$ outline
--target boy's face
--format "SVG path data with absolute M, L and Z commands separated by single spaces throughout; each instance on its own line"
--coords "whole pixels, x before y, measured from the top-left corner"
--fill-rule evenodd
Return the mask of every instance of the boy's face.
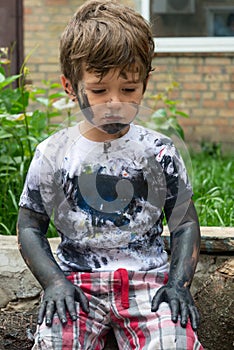
M 142 80 L 139 80 L 139 74 L 131 72 L 121 72 L 118 70 L 111 69 L 102 79 L 94 72 L 88 72 L 85 70 L 83 74 L 83 79 L 78 84 L 77 98 L 81 108 L 86 118 L 85 123 L 91 124 L 94 127 L 100 132 L 117 137 L 119 133 L 126 129 L 127 132 L 129 125 L 137 115 L 138 107 L 142 100 L 144 87 Z M 62 82 L 64 86 L 68 83 L 64 81 L 65 77 L 62 77 Z

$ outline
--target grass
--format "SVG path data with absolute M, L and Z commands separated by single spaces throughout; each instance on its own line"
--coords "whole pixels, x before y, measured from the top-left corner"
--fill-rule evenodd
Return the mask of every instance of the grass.
M 233 200 L 234 198 L 233 192 L 234 184 L 234 176 L 233 178 L 234 169 L 233 156 L 222 156 L 218 154 L 211 154 L 204 152 L 197 154 L 192 154 L 191 157 L 193 169 L 193 180 L 192 182 L 194 193 L 193 199 L 197 210 L 201 226 L 234 226 Z

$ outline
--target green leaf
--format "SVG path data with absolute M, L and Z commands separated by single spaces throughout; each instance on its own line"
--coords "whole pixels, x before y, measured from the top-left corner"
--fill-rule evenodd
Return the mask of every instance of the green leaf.
M 179 101 L 176 101 L 167 99 L 163 102 L 165 102 L 165 104 L 172 106 L 176 106 L 177 103 L 178 105 Z
M 12 235 L 12 234 L 5 224 L 1 222 L 0 225 L 1 226 L 5 229 L 7 235 Z
M 0 89 L 1 89 L 10 84 L 16 80 L 21 76 L 21 74 L 17 75 L 15 75 L 5 78 L 5 76 L 2 76 L 4 75 L 0 73 Z
M 56 110 L 56 111 L 51 112 L 48 114 L 48 118 L 51 118 L 56 117 L 62 114 L 61 113 L 61 112 Z
M 189 118 L 189 115 L 187 113 L 180 111 L 179 112 L 177 109 L 176 114 L 185 118 Z
M 0 158 L 0 163 L 5 164 L 11 165 L 15 163 L 14 162 L 12 158 L 10 156 L 6 155 L 1 155 Z
M 5 72 L 4 68 L 0 65 L 0 74 L 4 75 L 5 77 Z
M 50 103 L 48 98 L 40 97 L 36 97 L 36 101 L 42 104 L 47 107 L 49 106 L 49 102 Z
M 57 83 L 52 83 L 50 86 L 51 89 L 60 88 L 62 88 L 61 84 Z
M 17 168 L 12 166 L 1 166 L 0 169 L 0 174 L 1 172 L 0 176 L 4 176 L 8 175 L 9 170 L 10 171 L 15 171 L 13 172 L 17 171 Z M 4 174 L 3 172 L 6 171 L 7 173 Z
M 18 211 L 18 206 L 15 195 L 13 193 L 11 189 L 9 189 L 8 193 L 9 193 L 12 200 L 13 205 L 16 210 Z
M 64 94 L 61 92 L 60 92 L 53 94 L 49 95 L 49 100 L 53 100 L 61 97 L 64 97 Z
M 14 136 L 10 133 L 3 133 L 1 134 L 0 132 L 0 139 L 3 139 L 1 140 L 6 139 L 13 137 Z
M 162 108 L 157 110 L 152 114 L 152 118 L 154 119 L 160 117 L 167 117 L 167 113 L 165 108 Z
M 1 84 L 4 80 L 5 82 L 5 75 L 4 74 L 0 72 L 0 82 Z
M 172 115 L 175 115 L 177 110 L 176 107 L 177 106 L 171 106 L 173 107 L 169 107 L 169 110 Z

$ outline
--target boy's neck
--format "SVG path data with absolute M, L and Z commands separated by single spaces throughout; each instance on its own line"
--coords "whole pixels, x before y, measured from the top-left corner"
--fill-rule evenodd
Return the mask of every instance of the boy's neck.
M 119 138 L 125 135 L 128 131 L 130 127 L 130 125 L 128 125 L 116 133 L 112 134 L 108 134 L 107 132 L 101 130 L 85 120 L 79 124 L 79 129 L 82 136 L 92 141 L 99 142 L 104 142 L 114 140 Z

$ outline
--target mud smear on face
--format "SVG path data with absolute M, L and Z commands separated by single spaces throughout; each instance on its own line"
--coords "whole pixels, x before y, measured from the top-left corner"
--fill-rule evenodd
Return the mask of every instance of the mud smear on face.
M 88 99 L 83 82 L 79 82 L 77 88 L 77 97 L 80 108 L 85 116 L 89 122 L 93 124 L 93 121 L 94 115 Z
M 115 134 L 120 132 L 128 126 L 130 124 L 116 123 L 111 123 L 109 124 L 105 124 L 100 126 L 100 128 L 104 131 L 109 134 Z

